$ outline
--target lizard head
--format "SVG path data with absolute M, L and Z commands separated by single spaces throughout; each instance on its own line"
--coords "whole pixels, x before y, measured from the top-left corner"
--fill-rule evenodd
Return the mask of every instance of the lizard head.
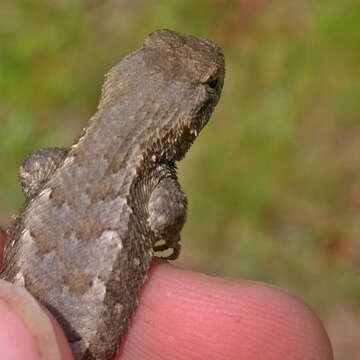
M 157 30 L 149 35 L 144 41 L 145 57 L 145 61 L 147 66 L 152 72 L 159 73 L 165 78 L 194 85 L 201 85 L 218 101 L 223 84 L 224 76 L 224 58 L 219 47 L 211 41 L 197 38 L 192 36 L 182 35 L 170 30 Z
M 163 79 L 159 83 L 164 84 L 156 92 L 167 98 L 167 103 L 174 114 L 174 120 L 164 125 L 169 131 L 166 157 L 170 160 L 181 160 L 199 132 L 207 122 L 220 97 L 224 81 L 225 68 L 223 55 L 219 47 L 211 41 L 181 34 L 168 30 L 159 30 L 150 34 L 144 41 L 144 59 L 147 69 L 156 78 Z
M 147 147 L 160 158 L 170 161 L 180 160 L 189 148 L 199 132 L 207 122 L 220 97 L 224 81 L 225 68 L 223 55 L 219 47 L 211 41 L 181 34 L 168 30 L 157 30 L 149 35 L 144 41 L 143 47 L 130 54 L 111 70 L 107 77 L 104 87 L 100 107 L 107 107 L 124 102 L 130 103 L 134 100 L 143 113 L 148 115 L 143 118 L 143 124 L 148 130 L 149 135 L 147 144 L 154 143 Z

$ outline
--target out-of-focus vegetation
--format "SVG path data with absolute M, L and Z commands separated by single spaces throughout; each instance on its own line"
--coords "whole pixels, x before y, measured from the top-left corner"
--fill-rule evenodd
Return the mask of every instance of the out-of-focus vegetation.
M 302 297 L 316 309 L 328 327 L 338 359 L 360 358 L 360 80 L 360 3 L 356 0 L 331 1 L 199 0 L 104 0 L 2 0 L 0 6 L 0 222 L 5 227 L 23 199 L 16 178 L 18 164 L 27 152 L 43 147 L 69 145 L 76 137 L 96 108 L 104 73 L 124 55 L 139 46 L 146 35 L 157 28 L 168 28 L 215 40 L 225 51 L 227 70 L 224 92 L 215 114 L 179 169 L 181 181 L 190 201 L 188 219 L 183 235 L 183 255 L 181 261 L 188 266 L 224 276 L 245 277 L 278 285 Z

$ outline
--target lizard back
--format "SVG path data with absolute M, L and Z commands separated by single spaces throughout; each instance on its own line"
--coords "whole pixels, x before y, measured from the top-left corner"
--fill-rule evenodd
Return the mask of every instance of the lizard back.
M 25 287 L 50 310 L 62 326 L 72 346 L 75 359 L 89 359 L 108 360 L 114 355 L 121 338 L 126 331 L 153 256 L 153 247 L 166 233 L 154 219 L 162 217 L 153 210 L 160 201 L 152 201 L 155 193 L 164 194 L 162 186 L 168 179 L 177 186 L 175 162 L 182 158 L 208 119 L 220 96 L 224 75 L 224 60 L 219 48 L 209 41 L 181 35 L 168 30 L 161 30 L 147 36 L 142 48 L 131 53 L 110 71 L 106 78 L 99 107 L 79 141 L 71 147 L 64 159 L 35 194 L 30 197 L 8 231 L 1 277 Z M 185 219 L 185 213 L 180 213 L 182 220 L 176 226 L 179 233 Z M 159 209 L 171 214 L 173 209 Z M 186 208 L 186 199 L 181 201 Z

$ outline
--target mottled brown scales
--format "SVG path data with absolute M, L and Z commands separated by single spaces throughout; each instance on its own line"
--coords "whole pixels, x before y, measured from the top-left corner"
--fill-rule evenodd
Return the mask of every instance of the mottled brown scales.
M 82 151 L 78 150 L 75 152 L 73 152 L 73 161 L 79 166 L 86 166 L 86 154 Z
M 105 181 L 99 181 L 98 183 L 94 184 L 91 188 L 87 190 L 87 194 L 88 194 L 90 198 L 93 202 L 105 200 L 107 195 L 108 194 L 110 190 L 110 186 L 109 184 L 104 182 Z
M 109 159 L 109 168 L 110 168 L 112 173 L 115 174 L 119 171 L 124 164 L 124 160 L 118 157 L 114 157 L 116 158 Z
M 68 286 L 69 290 L 70 293 L 79 296 L 85 294 L 89 289 L 92 286 L 93 278 L 91 275 L 86 275 L 82 274 L 78 275 L 73 273 L 68 273 L 63 275 L 62 279 L 65 286 Z
M 65 192 L 61 189 L 62 188 L 58 186 L 54 188 L 51 191 L 49 198 L 53 201 L 54 205 L 55 206 L 59 207 L 63 205 L 64 204 L 66 199 L 65 196 Z
M 34 279 L 30 276 L 25 275 L 24 278 L 24 282 L 25 280 L 27 290 L 36 298 L 39 299 L 44 298 L 46 295 L 46 288 L 44 288 L 40 285 L 42 284 L 37 284 L 36 280 Z
M 74 229 L 76 237 L 78 240 L 86 242 L 89 241 L 96 241 L 103 233 L 105 229 L 103 225 L 100 223 L 99 219 L 89 218 L 81 218 L 81 219 L 74 222 Z
M 55 237 L 48 236 L 48 234 L 45 235 L 43 232 L 30 229 L 30 234 L 36 243 L 38 251 L 40 254 L 42 256 L 48 253 L 56 248 L 57 244 L 56 239 L 53 238 Z
M 171 250 L 168 259 L 175 259 L 180 253 L 180 232 L 186 218 L 187 200 L 177 180 L 175 163 L 183 158 L 200 131 L 206 124 L 220 97 L 224 79 L 224 59 L 219 47 L 210 41 L 180 34 L 169 30 L 159 30 L 147 36 L 142 47 L 129 54 L 106 75 L 98 108 L 78 142 L 69 149 L 53 148 L 36 151 L 26 158 L 19 169 L 20 181 L 27 198 L 24 206 L 8 231 L 1 278 L 23 285 L 43 304 L 48 308 L 59 322 L 68 338 L 75 360 L 110 360 L 116 352 L 120 342 L 128 327 L 155 251 Z

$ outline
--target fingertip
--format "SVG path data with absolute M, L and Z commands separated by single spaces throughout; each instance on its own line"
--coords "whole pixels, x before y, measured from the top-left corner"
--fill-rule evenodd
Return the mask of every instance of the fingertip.
M 264 357 L 267 359 L 296 359 L 329 360 L 333 360 L 333 353 L 330 341 L 325 329 L 318 317 L 310 308 L 307 304 L 297 297 L 288 293 L 281 289 L 261 283 L 244 281 L 241 291 L 245 294 L 245 300 L 242 305 L 242 311 L 248 315 L 256 323 L 253 327 L 253 332 L 249 331 L 249 342 L 253 345 L 252 335 L 258 335 L 261 340 L 261 346 L 270 351 L 272 357 Z
M 303 302 L 279 289 L 263 284 L 241 280 L 221 279 L 189 271 L 185 271 L 166 264 L 162 264 L 154 267 L 150 273 L 150 280 L 146 283 L 140 299 L 140 305 L 134 317 L 132 326 L 122 347 L 122 359 L 153 358 L 174 359 L 172 358 L 223 359 L 241 359 L 292 360 L 296 359 L 329 360 L 333 358 L 330 344 L 325 331 L 317 317 Z
M 62 329 L 58 323 L 52 315 L 47 309 L 43 307 L 44 312 L 45 311 L 49 318 L 53 327 L 54 333 L 58 347 L 60 354 L 61 359 L 64 360 L 73 360 L 73 356 L 67 339 Z
M 2 265 L 3 250 L 5 243 L 5 233 L 0 227 L 0 270 Z
M 48 314 L 24 288 L 15 285 L 2 280 L 0 282 L 0 359 L 10 359 L 14 360 L 21 359 L 38 360 L 42 359 L 63 360 L 71 360 L 72 356 L 69 348 L 59 327 L 53 319 Z
M 0 359 L 4 359 L 21 360 L 25 359 L 32 360 L 38 360 L 39 358 L 35 342 L 32 336 L 29 332 L 26 326 L 19 316 L 4 302 L 0 299 Z
M 298 343 L 298 353 L 307 359 L 322 360 L 333 360 L 333 352 L 329 337 L 321 321 L 312 309 L 303 301 L 299 298 L 295 296 L 285 292 L 282 289 L 267 287 L 263 285 L 263 289 L 269 290 L 269 297 L 273 302 L 273 306 L 278 312 L 278 318 L 284 322 L 283 331 L 285 337 L 288 333 L 288 345 L 290 350 L 294 349 L 292 345 Z

